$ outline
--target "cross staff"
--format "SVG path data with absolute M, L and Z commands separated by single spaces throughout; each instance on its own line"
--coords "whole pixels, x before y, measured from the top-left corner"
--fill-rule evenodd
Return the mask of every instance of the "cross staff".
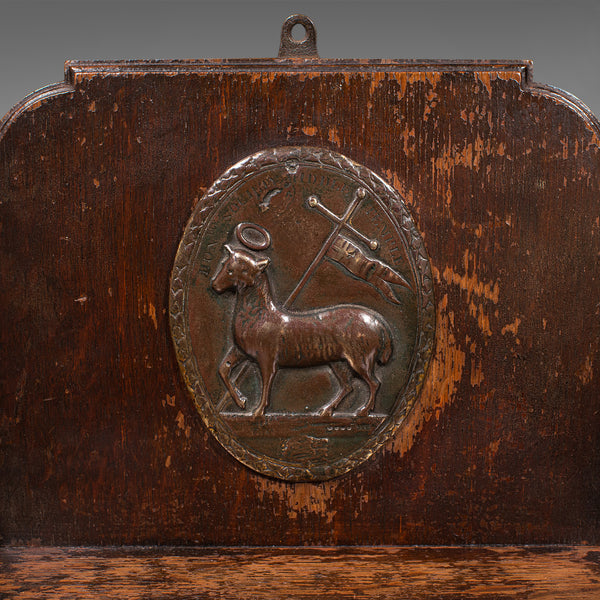
M 308 200 L 308 204 L 311 208 L 315 208 L 330 220 L 335 223 L 342 223 L 344 217 L 340 217 L 331 211 L 323 204 L 322 204 L 317 196 L 309 196 Z M 377 240 L 368 238 L 358 230 L 349 224 L 349 222 L 344 222 L 344 228 L 350 231 L 358 238 L 367 244 L 371 250 L 376 250 L 379 248 L 379 244 Z
M 284 309 L 290 306 L 294 301 L 312 274 L 316 269 L 344 227 L 349 228 L 354 232 L 359 233 L 347 223 L 359 207 L 366 196 L 366 190 L 360 186 L 356 191 L 351 202 L 348 206 L 344 214 L 341 218 L 327 210 L 335 219 L 336 225 L 335 227 L 309 266 L 288 298 L 283 305 Z M 309 200 L 309 205 L 314 206 L 320 205 L 319 200 L 312 196 Z M 365 237 L 360 234 L 361 237 Z

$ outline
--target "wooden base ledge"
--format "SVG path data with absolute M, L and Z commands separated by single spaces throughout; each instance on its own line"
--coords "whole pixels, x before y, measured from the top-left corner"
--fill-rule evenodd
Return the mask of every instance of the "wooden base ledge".
M 600 599 L 600 547 L 585 546 L 499 547 L 406 547 L 286 548 L 80 547 L 11 547 L 0 548 L 0 599 L 76 599 L 80 598 L 159 599 L 167 598 L 254 599 L 384 598 L 389 599 L 481 599 L 527 598 L 559 600 L 563 598 Z

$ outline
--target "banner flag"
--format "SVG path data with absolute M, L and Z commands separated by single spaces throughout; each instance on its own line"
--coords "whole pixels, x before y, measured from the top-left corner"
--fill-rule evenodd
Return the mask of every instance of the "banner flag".
M 375 257 L 344 236 L 340 235 L 335 240 L 327 252 L 327 258 L 341 265 L 351 273 L 374 287 L 388 300 L 396 304 L 401 304 L 390 285 L 391 284 L 401 285 L 412 290 L 412 286 L 403 276 L 388 265 Z

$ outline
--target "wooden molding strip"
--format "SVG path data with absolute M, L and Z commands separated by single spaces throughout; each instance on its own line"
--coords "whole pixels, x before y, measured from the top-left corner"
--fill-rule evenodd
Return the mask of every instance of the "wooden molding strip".
M 498 599 L 519 598 L 592 600 L 600 597 L 600 547 L 582 546 L 573 547 L 547 546 L 543 547 L 396 547 L 292 548 L 201 548 L 129 547 L 121 548 L 27 547 L 7 547 L 0 549 L 0 596 L 7 600 L 17 598 L 116 598 L 131 600 L 174 598 L 265 599 L 301 598 L 312 599 L 333 598 L 464 599 L 491 598 Z

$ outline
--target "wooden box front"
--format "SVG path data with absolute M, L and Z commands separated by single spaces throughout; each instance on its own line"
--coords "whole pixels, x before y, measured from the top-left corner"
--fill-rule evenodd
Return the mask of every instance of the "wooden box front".
M 274 62 L 68 63 L 67 82 L 29 98 L 8 116 L 0 133 L 0 384 L 0 534 L 3 542 L 36 541 L 46 544 L 191 544 L 218 545 L 599 543 L 600 502 L 599 252 L 600 132 L 596 120 L 571 96 L 528 82 L 526 63 Z M 436 304 L 436 347 L 420 397 L 397 435 L 362 466 L 322 483 L 288 483 L 257 474 L 231 457 L 205 428 L 180 376 L 169 330 L 168 300 L 170 275 L 181 236 L 195 204 L 215 179 L 238 160 L 266 148 L 294 145 L 321 147 L 336 151 L 370 168 L 394 186 L 405 199 L 426 246 L 432 266 Z

